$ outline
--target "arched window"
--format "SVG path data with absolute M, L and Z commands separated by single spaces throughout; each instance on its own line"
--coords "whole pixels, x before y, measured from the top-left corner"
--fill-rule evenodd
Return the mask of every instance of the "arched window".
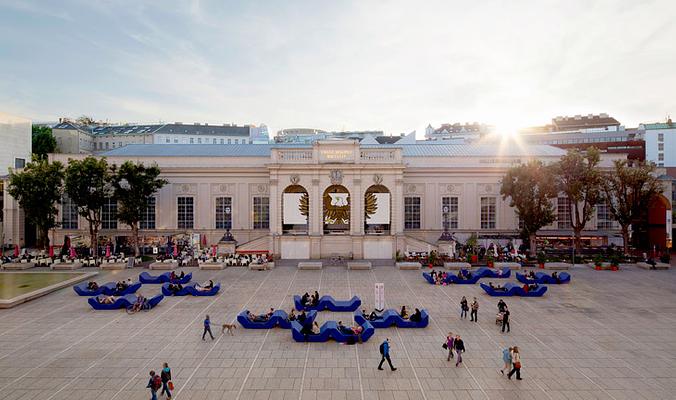
M 348 189 L 341 185 L 332 185 L 325 190 L 323 196 L 323 229 L 325 234 L 338 234 L 347 232 L 350 228 L 350 195 Z
M 391 207 L 391 197 L 388 188 L 382 185 L 373 185 L 368 188 L 365 193 L 364 204 L 364 232 L 367 234 L 389 234 L 390 229 Z
M 302 185 L 290 185 L 284 189 L 282 201 L 282 230 L 284 234 L 308 234 L 309 203 L 309 196 L 307 191 Z

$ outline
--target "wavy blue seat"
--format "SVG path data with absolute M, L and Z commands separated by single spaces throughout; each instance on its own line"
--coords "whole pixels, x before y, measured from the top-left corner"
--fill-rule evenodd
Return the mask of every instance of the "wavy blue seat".
M 432 277 L 430 273 L 424 272 L 422 274 L 425 279 L 426 279 L 428 283 L 435 285 L 436 283 Z
M 511 275 L 511 268 L 502 268 L 502 274 L 498 274 L 498 271 L 499 270 L 485 267 L 480 267 L 473 273 L 483 278 L 509 278 Z
M 525 292 L 521 286 L 511 282 L 509 282 L 504 285 L 505 291 L 497 290 L 492 288 L 486 284 L 479 284 L 485 292 L 491 296 L 502 297 L 520 296 L 523 297 L 541 297 L 548 290 L 547 286 L 539 285 L 537 289 L 533 291 Z
M 476 284 L 482 277 L 480 274 L 476 273 L 472 273 L 472 277 L 468 279 L 463 279 L 459 278 L 456 274 L 448 274 L 448 275 L 445 281 L 448 284 L 452 284 L 450 283 L 457 284 Z M 466 270 L 460 270 L 463 271 L 468 271 Z
M 80 296 L 88 296 L 88 297 L 101 295 L 101 294 L 114 292 L 116 287 L 116 282 L 109 282 L 105 284 L 99 286 L 96 290 L 92 290 L 88 288 L 88 282 L 83 282 L 73 286 L 73 290 Z
M 336 321 L 326 321 L 320 328 L 320 333 L 316 335 L 312 334 L 306 336 L 301 332 L 302 328 L 301 324 L 293 320 L 291 329 L 293 339 L 298 342 L 325 342 L 332 339 L 338 342 L 347 342 L 349 338 L 353 338 L 358 343 L 357 335 L 346 335 L 338 330 L 338 325 Z M 374 327 L 367 321 L 360 325 L 364 328 L 361 337 L 361 341 L 366 342 L 371 337 L 372 337 L 375 331 Z
M 320 311 L 327 310 L 337 312 L 349 312 L 357 310 L 361 304 L 361 300 L 357 296 L 353 296 L 351 300 L 341 300 L 343 301 L 336 300 L 331 296 L 326 295 L 321 297 L 317 305 L 315 306 L 303 306 L 301 302 L 301 296 L 294 295 L 294 303 L 296 310 L 304 310 L 308 311 L 313 310 Z
M 429 313 L 424 309 L 421 310 L 421 322 L 416 322 L 401 318 L 398 312 L 392 309 L 388 309 L 383 312 L 382 317 L 375 320 L 368 320 L 363 317 L 361 312 L 358 311 L 354 313 L 354 318 L 355 322 L 361 325 L 368 321 L 373 327 L 378 329 L 391 327 L 393 325 L 400 328 L 423 328 L 429 325 Z
M 141 283 L 146 284 L 157 284 L 170 282 L 170 276 L 171 272 L 166 272 L 161 274 L 157 276 L 153 276 L 145 271 L 139 274 L 139 279 Z M 192 272 L 187 274 L 181 279 L 175 280 L 177 281 L 172 283 L 175 283 L 185 284 L 191 281 L 192 276 Z
M 92 297 L 88 299 L 88 303 L 90 304 L 93 309 L 101 310 L 125 309 L 136 302 L 137 296 L 133 294 L 128 294 L 123 296 L 116 299 L 114 303 L 110 304 L 105 304 L 98 302 L 97 297 Z M 162 294 L 159 294 L 147 300 L 147 304 L 152 308 L 161 302 L 164 297 Z
M 246 315 L 247 310 L 244 310 L 237 315 L 237 320 L 245 329 L 271 329 L 277 326 L 283 329 L 291 329 L 292 323 L 294 321 L 288 321 L 288 314 L 282 310 L 278 310 L 274 311 L 272 317 L 266 321 L 260 322 L 255 322 L 248 319 Z M 317 315 L 316 311 L 313 310 L 306 313 L 306 323 L 313 323 Z
M 525 274 L 516 273 L 516 277 L 518 281 L 527 284 L 537 283 L 540 284 L 565 284 L 570 283 L 571 278 L 570 274 L 566 272 L 562 272 L 558 273 L 559 280 L 555 279 L 550 275 L 546 273 L 542 272 L 535 272 L 536 279 L 531 279 L 527 278 Z
M 219 292 L 220 288 L 220 283 L 215 284 L 211 290 L 207 291 L 200 291 L 196 289 L 197 283 L 193 283 L 189 285 L 185 286 L 179 291 L 175 293 L 171 292 L 168 288 L 171 283 L 164 283 L 162 286 L 162 293 L 166 296 L 184 296 L 188 295 L 197 296 L 214 296 Z
M 87 288 L 88 282 L 83 282 L 83 283 L 73 286 L 74 291 L 81 296 L 97 296 L 103 294 L 110 296 L 122 296 L 134 293 L 142 286 L 142 282 L 136 282 L 126 288 L 122 291 L 118 292 L 116 289 L 116 282 L 109 282 L 100 286 L 97 290 L 91 290 Z

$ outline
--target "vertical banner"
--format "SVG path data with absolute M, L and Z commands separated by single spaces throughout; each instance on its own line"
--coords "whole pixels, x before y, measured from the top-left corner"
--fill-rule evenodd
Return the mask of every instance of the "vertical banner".
M 384 287 L 384 283 L 375 283 L 375 310 L 380 311 L 384 310 L 385 306 Z
M 673 243 L 672 230 L 672 223 L 673 225 L 672 216 L 672 210 L 666 210 L 666 217 L 665 221 L 666 229 L 666 248 L 668 249 L 672 248 Z

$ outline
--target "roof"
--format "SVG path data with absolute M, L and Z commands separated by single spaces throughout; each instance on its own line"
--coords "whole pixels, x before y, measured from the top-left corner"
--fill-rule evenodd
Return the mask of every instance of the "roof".
M 119 125 L 103 125 L 87 126 L 78 124 L 74 122 L 67 121 L 55 125 L 53 129 L 79 130 L 94 135 L 126 135 L 149 134 L 174 134 L 224 136 L 240 136 L 249 137 L 250 128 L 247 126 L 223 125 L 193 124 L 172 123 L 170 124 L 141 124 Z
M 146 157 L 170 157 L 174 156 L 197 157 L 269 157 L 273 148 L 312 148 L 310 144 L 232 144 L 228 145 L 210 144 L 131 144 L 102 153 L 101 156 Z M 553 156 L 558 157 L 566 154 L 565 150 L 547 145 L 527 144 L 506 146 L 502 148 L 494 144 L 410 144 L 390 145 L 386 144 L 372 145 L 363 145 L 362 148 L 402 148 L 404 157 L 519 157 L 532 155 L 539 156 Z
M 676 124 L 667 122 L 668 123 L 655 123 L 643 124 L 646 130 L 676 129 Z
M 591 127 L 608 126 L 618 126 L 621 124 L 616 119 L 605 114 L 601 114 L 599 115 L 589 115 L 583 116 L 579 115 L 571 117 L 557 117 L 552 120 L 552 124 L 559 130 L 576 129 L 582 129 Z

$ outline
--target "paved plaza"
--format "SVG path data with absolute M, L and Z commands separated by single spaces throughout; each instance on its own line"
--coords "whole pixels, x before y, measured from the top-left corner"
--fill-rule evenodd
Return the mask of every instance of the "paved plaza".
M 197 282 L 212 279 L 223 284 L 218 296 L 167 298 L 152 311 L 129 316 L 123 311 L 95 311 L 69 287 L 10 310 L 0 310 L 0 399 L 149 399 L 148 371 L 168 362 L 172 370 L 176 399 L 336 399 L 340 400 L 471 399 L 671 399 L 676 398 L 676 275 L 673 271 L 648 271 L 630 268 L 616 272 L 573 269 L 571 285 L 551 286 L 543 298 L 505 298 L 511 310 L 512 333 L 502 334 L 495 323 L 497 298 L 489 298 L 477 285 L 431 286 L 415 271 L 400 271 L 391 267 L 377 267 L 370 271 L 350 271 L 336 266 L 319 271 L 300 271 L 290 267 L 279 267 L 271 271 L 250 271 L 242 267 L 210 272 L 191 269 Z M 233 321 L 237 313 L 245 308 L 257 313 L 272 307 L 290 310 L 293 296 L 313 289 L 341 300 L 358 294 L 367 310 L 373 308 L 375 282 L 384 282 L 387 307 L 398 308 L 401 304 L 428 309 L 432 319 L 426 329 L 379 329 L 367 343 L 351 346 L 334 343 L 295 343 L 289 330 L 248 330 L 237 327 L 234 336 L 220 335 L 220 324 Z M 517 344 L 521 349 L 523 381 L 509 381 L 500 374 L 502 348 Z M 461 368 L 448 361 L 442 345 L 448 330 L 463 337 L 467 350 Z M 458 319 L 461 296 L 479 298 L 479 323 Z M 392 342 L 391 356 L 398 371 L 377 371 L 380 342 L 388 336 Z M 140 269 L 100 273 L 99 283 L 139 275 Z M 203 317 L 210 313 L 216 340 L 201 341 Z M 317 321 L 336 320 L 351 321 L 351 313 L 321 312 Z M 140 291 L 148 297 L 159 292 L 160 285 L 144 285 Z

